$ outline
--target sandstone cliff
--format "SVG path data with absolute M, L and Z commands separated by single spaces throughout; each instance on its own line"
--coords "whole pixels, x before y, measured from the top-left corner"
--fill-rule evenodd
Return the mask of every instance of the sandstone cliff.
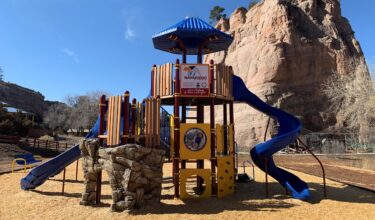
M 217 63 L 224 63 L 233 67 L 235 74 L 239 75 L 246 83 L 249 89 L 268 103 L 294 114 L 302 120 L 304 128 L 314 131 L 324 130 L 337 123 L 337 115 L 333 112 L 328 111 L 327 97 L 322 93 L 322 84 L 333 74 L 354 74 L 358 77 L 364 78 L 368 76 L 368 71 L 364 57 L 358 41 L 354 38 L 354 33 L 347 19 L 342 17 L 339 0 L 264 0 L 249 10 L 242 8 L 235 10 L 229 20 L 222 20 L 217 24 L 217 28 L 234 35 L 234 41 L 228 51 L 211 54 L 205 57 L 207 63 L 211 58 Z M 268 117 L 243 104 L 235 104 L 236 141 L 243 147 L 251 147 L 255 144 L 262 141 Z M 221 119 L 221 114 L 217 114 L 217 118 Z
M 8 103 L 10 106 L 30 112 L 35 114 L 40 117 L 41 117 L 51 103 L 44 100 L 44 96 L 38 92 L 25 88 L 15 84 L 9 83 L 4 82 L 0 81 L 0 101 Z

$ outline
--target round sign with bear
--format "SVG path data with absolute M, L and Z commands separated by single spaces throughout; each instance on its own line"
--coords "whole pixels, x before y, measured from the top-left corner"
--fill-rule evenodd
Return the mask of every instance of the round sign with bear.
M 203 130 L 202 130 L 198 128 L 191 128 L 185 132 L 184 139 L 184 143 L 187 148 L 192 151 L 198 151 L 204 148 L 205 145 L 207 140 L 206 135 Z

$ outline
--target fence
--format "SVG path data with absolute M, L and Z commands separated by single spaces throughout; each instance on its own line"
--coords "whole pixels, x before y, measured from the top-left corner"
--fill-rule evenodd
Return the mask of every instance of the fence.
M 310 134 L 305 134 L 300 137 L 314 152 L 325 154 L 331 154 L 354 153 L 375 153 L 375 142 L 372 141 L 364 142 L 359 141 L 358 134 L 344 133 L 335 134 L 327 133 L 308 133 Z
M 71 144 L 70 144 L 66 142 L 53 141 L 47 140 L 42 140 L 35 138 L 23 138 L 19 141 L 30 147 L 40 148 L 44 149 L 61 150 L 61 149 L 65 150 L 71 147 Z
M 0 143 L 16 144 L 20 141 L 21 138 L 18 136 L 12 136 L 4 135 L 0 135 Z

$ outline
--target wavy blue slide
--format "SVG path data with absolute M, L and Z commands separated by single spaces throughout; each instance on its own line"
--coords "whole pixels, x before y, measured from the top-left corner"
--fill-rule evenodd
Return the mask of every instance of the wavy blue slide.
M 248 90 L 242 79 L 237 76 L 233 76 L 233 90 L 234 100 L 237 102 L 243 102 L 277 120 L 279 124 L 278 134 L 274 137 L 266 142 L 256 145 L 250 152 L 253 162 L 261 169 L 265 172 L 265 161 L 268 161 L 268 173 L 290 192 L 293 197 L 302 200 L 306 200 L 310 198 L 310 192 L 307 184 L 296 176 L 283 169 L 277 167 L 274 162 L 272 156 L 275 153 L 279 151 L 295 141 L 299 136 L 301 128 L 301 122 L 294 116 L 269 105 L 264 102 Z
M 21 179 L 21 189 L 25 190 L 34 189 L 44 183 L 48 178 L 56 175 L 62 171 L 66 167 L 78 159 L 79 159 L 81 152 L 78 144 L 63 153 L 34 168 L 29 172 L 27 176 Z M 96 137 L 98 133 L 99 123 L 99 118 L 94 126 L 86 137 L 87 138 L 92 138 Z

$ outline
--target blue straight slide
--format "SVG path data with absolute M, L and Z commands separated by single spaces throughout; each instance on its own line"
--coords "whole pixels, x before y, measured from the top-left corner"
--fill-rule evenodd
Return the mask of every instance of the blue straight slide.
M 262 101 L 262 100 L 248 90 L 242 79 L 237 76 L 233 76 L 233 94 L 235 102 L 243 102 L 260 111 L 266 114 L 275 120 L 277 120 L 279 124 L 278 134 L 271 139 L 263 143 L 256 145 L 250 152 L 253 162 L 261 169 L 265 172 L 265 161 L 268 161 L 268 174 L 278 181 L 281 185 L 289 191 L 293 197 L 302 200 L 306 200 L 310 198 L 310 192 L 307 184 L 296 176 L 276 166 L 272 157 L 275 153 L 279 151 L 295 141 L 299 136 L 301 129 L 301 123 L 297 118 L 292 115 L 271 106 Z
M 61 154 L 34 168 L 29 172 L 27 176 L 21 179 L 21 189 L 25 190 L 34 189 L 44 183 L 48 178 L 56 175 L 62 171 L 66 167 L 78 159 L 79 159 L 81 151 L 80 151 L 78 143 L 77 145 L 73 147 Z M 99 118 L 94 126 L 86 137 L 87 138 L 92 138 L 97 137 L 99 125 Z

